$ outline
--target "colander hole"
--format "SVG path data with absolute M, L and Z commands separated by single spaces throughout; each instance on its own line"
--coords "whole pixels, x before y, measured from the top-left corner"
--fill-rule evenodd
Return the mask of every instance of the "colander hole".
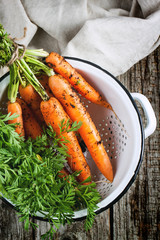
M 111 134 L 114 132 L 110 131 Z
M 108 135 L 107 131 L 105 134 L 106 135 Z
M 86 105 L 86 108 L 88 108 L 88 105 Z
M 124 148 L 122 148 L 122 153 L 124 150 Z
M 105 122 L 105 126 L 108 126 L 107 122 L 106 124 Z
M 104 120 L 103 118 L 102 122 L 106 121 Z
M 99 122 L 99 126 L 102 126 L 101 122 L 100 124 Z
M 110 121 L 110 124 L 112 124 L 112 121 Z
M 102 132 L 103 131 L 106 129 L 102 128 Z

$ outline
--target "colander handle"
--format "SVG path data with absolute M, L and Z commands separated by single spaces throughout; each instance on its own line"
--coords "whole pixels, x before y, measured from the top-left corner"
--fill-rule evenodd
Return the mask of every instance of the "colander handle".
M 147 119 L 147 124 L 144 130 L 144 133 L 145 139 L 148 137 L 155 131 L 157 123 L 155 114 L 151 105 L 149 101 L 143 94 L 137 93 L 131 93 L 132 96 L 134 100 L 137 100 L 141 105 L 144 111 L 145 116 Z

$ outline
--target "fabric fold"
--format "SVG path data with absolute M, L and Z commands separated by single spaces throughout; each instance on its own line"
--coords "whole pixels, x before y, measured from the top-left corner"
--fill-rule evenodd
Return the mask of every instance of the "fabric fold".
M 0 0 L 0 22 L 11 36 L 19 38 L 23 36 L 24 27 L 28 27 L 26 35 L 19 43 L 23 43 L 30 48 L 42 48 L 49 52 L 54 51 L 62 55 L 84 59 L 92 62 L 107 70 L 115 76 L 122 74 L 125 72 L 137 62 L 148 55 L 158 47 L 160 43 L 160 0 L 128 0 L 124 1 L 118 0 L 104 0 L 100 1 L 92 0 L 77 1 L 69 0 L 58 1 L 54 0 L 48 0 L 47 3 L 42 0 L 34 0 L 30 1 L 26 0 Z M 0 73 L 2 76 L 2 69 Z

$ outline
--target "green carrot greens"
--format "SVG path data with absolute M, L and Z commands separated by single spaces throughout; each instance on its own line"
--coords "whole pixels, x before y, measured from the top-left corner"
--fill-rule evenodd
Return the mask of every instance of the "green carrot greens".
M 50 126 L 43 133 L 42 137 L 38 137 L 34 140 L 30 138 L 26 141 L 15 132 L 15 124 L 8 124 L 7 122 L 17 116 L 3 115 L 1 113 L 0 118 L 0 191 L 4 197 L 10 200 L 15 206 L 18 212 L 21 216 L 20 221 L 25 221 L 25 227 L 27 230 L 30 224 L 34 227 L 34 223 L 30 222 L 30 216 L 36 216 L 37 211 L 38 212 L 42 213 L 46 219 L 50 222 L 51 228 L 48 234 L 54 233 L 53 232 L 54 227 L 58 228 L 60 224 L 70 223 L 73 221 L 74 211 L 83 208 L 87 208 L 88 213 L 85 225 L 86 230 L 90 229 L 93 223 L 95 214 L 94 212 L 97 208 L 97 204 L 100 198 L 99 194 L 95 188 L 95 183 L 87 185 L 83 185 L 77 182 L 75 177 L 80 173 L 69 174 L 69 176 L 61 178 L 59 176 L 59 172 L 63 167 L 66 161 L 67 153 L 67 149 L 59 146 L 59 141 L 60 137 L 56 137 L 55 133 Z M 73 129 L 77 130 L 76 123 L 73 123 Z M 63 127 L 62 132 L 64 131 L 64 123 L 59 127 Z
M 3 197 L 11 201 L 15 206 L 20 217 L 20 221 L 25 221 L 25 229 L 28 229 L 30 225 L 33 227 L 39 227 L 32 222 L 30 217 L 36 216 L 38 212 L 42 214 L 44 218 L 48 220 L 50 224 L 50 229 L 43 237 L 43 239 L 49 239 L 49 236 L 53 236 L 54 231 L 61 224 L 70 223 L 73 221 L 74 211 L 86 208 L 88 212 L 86 219 L 85 226 L 86 230 L 91 228 L 94 220 L 95 212 L 98 203 L 100 199 L 100 195 L 95 187 L 95 183 L 84 185 L 77 182 L 76 178 L 81 172 L 75 172 L 64 177 L 60 177 L 60 172 L 63 168 L 68 155 L 64 137 L 62 143 L 62 133 L 72 131 L 76 131 L 80 128 L 82 123 L 74 122 L 70 128 L 70 122 L 65 123 L 62 121 L 60 125 L 60 136 L 58 136 L 49 125 L 44 131 L 42 135 L 34 140 L 30 138 L 26 140 L 18 135 L 15 130 L 15 124 L 8 124 L 8 121 L 17 117 L 17 114 L 9 115 L 4 115 L 0 114 L 0 192 Z M 10 80 L 8 88 L 8 98 L 11 103 L 15 102 L 17 96 L 19 84 L 25 87 L 29 82 L 39 94 L 44 101 L 50 99 L 45 90 L 36 77 L 39 74 L 45 74 L 49 76 L 54 74 L 53 70 L 43 63 L 42 58 L 49 55 L 43 49 L 35 50 L 31 50 L 27 49 L 22 45 L 17 44 L 5 31 L 2 25 L 0 25 L 0 67 L 8 66 L 10 73 Z M 90 179 L 85 180 L 90 182 Z
M 37 74 L 41 74 L 44 73 L 49 76 L 54 75 L 54 71 L 46 65 L 41 61 L 41 58 L 46 57 L 49 55 L 47 52 L 42 49 L 35 50 L 30 49 L 26 49 L 25 46 L 16 43 L 5 31 L 2 25 L 0 23 L 0 67 L 8 66 L 10 71 L 10 80 L 8 94 L 9 99 L 11 102 L 15 102 L 17 94 L 17 89 L 20 82 L 24 88 L 28 82 L 29 83 L 35 88 L 35 90 L 39 93 L 43 100 L 45 100 L 49 99 L 49 98 L 45 91 L 43 87 L 38 80 L 36 76 Z

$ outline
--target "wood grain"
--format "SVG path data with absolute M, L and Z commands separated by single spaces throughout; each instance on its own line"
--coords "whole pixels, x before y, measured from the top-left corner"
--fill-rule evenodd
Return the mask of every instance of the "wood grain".
M 153 135 L 145 140 L 145 148 L 143 161 L 139 172 L 135 182 L 127 193 L 123 197 L 119 202 L 114 205 L 114 239 L 133 239 L 137 240 L 148 239 L 148 240 L 159 239 L 160 235 L 159 229 L 160 225 L 159 219 L 160 188 L 159 181 L 160 176 L 159 171 L 160 161 L 160 147 L 159 124 L 159 120 L 160 100 L 159 95 L 160 85 L 160 48 L 153 53 L 149 56 L 138 63 L 134 66 L 125 74 L 119 78 L 122 83 L 126 85 L 130 92 L 139 92 L 145 95 L 149 99 L 156 114 L 157 122 L 157 128 Z M 138 109 L 143 117 L 143 112 L 141 108 Z
M 143 161 L 139 172 L 134 183 L 132 185 L 126 194 L 111 208 L 96 216 L 93 227 L 89 232 L 85 232 L 84 227 L 84 221 L 74 223 L 70 225 L 62 226 L 54 235 L 54 239 L 59 240 L 133 240 L 156 240 L 160 239 L 160 215 L 159 211 L 160 195 L 160 145 L 159 126 L 160 114 L 159 115 L 160 106 L 160 46 L 150 55 L 136 64 L 128 71 L 124 74 L 118 77 L 118 78 L 130 92 L 139 92 L 148 97 L 156 114 L 157 120 L 157 128 L 154 134 L 145 140 L 145 148 Z M 23 223 L 19 223 L 15 210 L 12 209 L 1 200 L 0 201 L 0 240 L 39 240 L 41 235 L 47 231 L 49 227 L 48 223 L 36 220 L 40 227 L 36 231 L 30 228 L 28 232 L 25 232 Z M 143 112 L 139 105 L 139 111 L 143 117 Z M 144 125 L 146 122 L 144 118 L 143 118 Z

